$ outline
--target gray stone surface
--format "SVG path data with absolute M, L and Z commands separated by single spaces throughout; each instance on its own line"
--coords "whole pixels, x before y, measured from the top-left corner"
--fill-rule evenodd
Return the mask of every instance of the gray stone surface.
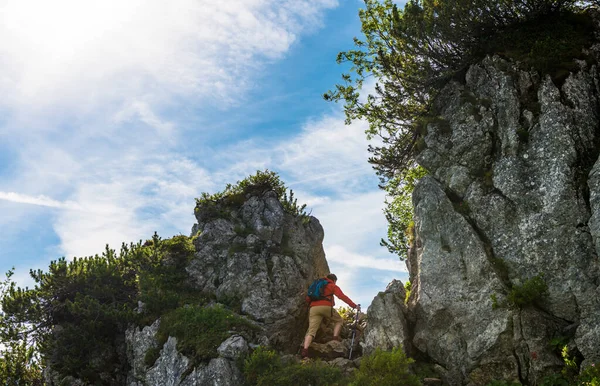
M 305 220 L 286 213 L 273 191 L 259 196 L 250 196 L 236 206 L 221 205 L 214 210 L 201 208 L 195 212 L 199 222 L 192 227 L 196 255 L 186 269 L 199 292 L 215 297 L 217 302 L 226 305 L 235 312 L 242 314 L 256 326 L 257 332 L 251 337 L 241 336 L 234 332 L 216 349 L 219 357 L 193 366 L 188 358 L 177 351 L 177 338 L 169 337 L 162 347 L 158 346 L 156 336 L 161 320 L 143 328 L 130 328 L 126 335 L 128 360 L 131 366 L 127 381 L 127 386 L 236 386 L 244 384 L 244 380 L 238 365 L 248 355 L 249 347 L 270 345 L 284 352 L 296 352 L 307 326 L 307 314 L 304 302 L 306 289 L 315 277 L 325 276 L 329 272 L 322 245 L 323 230 L 317 219 L 308 216 Z M 150 349 L 159 349 L 160 353 L 154 364 L 147 364 L 146 355 Z M 348 350 L 343 344 L 331 348 L 334 356 L 343 356 Z
M 326 275 L 329 271 L 322 245 L 324 234 L 322 226 L 315 217 L 307 217 L 304 221 L 285 212 L 274 192 L 267 192 L 262 197 L 250 196 L 240 207 L 230 208 L 224 206 L 219 210 L 227 215 L 216 218 L 207 217 L 202 210 L 196 212 L 198 223 L 193 229 L 202 233 L 195 240 L 196 256 L 187 269 L 199 291 L 214 294 L 219 302 L 232 306 L 261 324 L 264 330 L 263 338 L 276 348 L 289 352 L 296 352 L 298 344 L 302 339 L 307 320 L 304 299 L 306 289 L 315 278 Z
M 403 284 L 399 281 L 395 280 L 388 285 L 385 292 L 380 292 L 373 300 L 368 310 L 368 323 L 364 333 L 364 340 L 361 344 L 363 348 L 363 353 L 368 355 L 375 351 L 375 349 L 380 348 L 384 350 L 390 350 L 395 347 L 400 346 L 407 352 L 410 338 L 408 334 L 407 323 L 405 318 L 406 310 L 405 301 L 406 293 Z
M 412 289 L 408 307 L 397 305 L 394 311 L 381 312 L 382 306 L 394 303 L 393 296 L 374 300 L 367 331 L 376 332 L 369 346 L 384 345 L 390 319 L 407 322 L 396 334 L 410 337 L 407 350 L 430 357 L 447 385 L 484 385 L 493 379 L 517 380 L 535 385 L 546 374 L 557 370 L 562 364 L 561 359 L 548 343 L 554 336 L 566 337 L 573 352 L 580 352 L 585 364 L 600 360 L 600 322 L 598 240 L 600 236 L 600 92 L 597 68 L 581 62 L 581 70 L 557 86 L 550 77 L 541 78 L 497 57 L 489 57 L 470 68 L 463 83 L 453 82 L 444 89 L 436 101 L 436 107 L 443 122 L 429 123 L 424 139 L 426 147 L 417 160 L 431 173 L 418 183 L 413 194 L 416 236 L 408 260 Z M 548 295 L 521 309 L 508 306 L 505 300 L 511 289 L 540 274 L 548 286 Z M 500 307 L 492 308 L 492 296 L 496 297 Z
M 244 358 L 248 353 L 249 349 L 248 345 L 245 339 L 238 335 L 233 335 L 222 343 L 218 348 L 217 351 L 221 357 L 228 359 L 235 360 L 240 358 Z

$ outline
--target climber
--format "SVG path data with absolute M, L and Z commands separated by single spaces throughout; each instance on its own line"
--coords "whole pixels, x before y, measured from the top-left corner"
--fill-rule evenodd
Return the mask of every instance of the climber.
M 360 305 L 355 303 L 343 293 L 341 289 L 336 285 L 337 277 L 335 274 L 330 274 L 325 278 L 327 282 L 322 291 L 323 297 L 319 300 L 314 300 L 307 296 L 306 301 L 309 305 L 309 326 L 305 336 L 303 347 L 301 354 L 302 358 L 308 357 L 308 349 L 314 338 L 323 318 L 332 320 L 335 323 L 333 340 L 340 341 L 340 335 L 343 319 L 333 307 L 335 303 L 333 295 L 336 296 L 358 312 L 360 311 Z

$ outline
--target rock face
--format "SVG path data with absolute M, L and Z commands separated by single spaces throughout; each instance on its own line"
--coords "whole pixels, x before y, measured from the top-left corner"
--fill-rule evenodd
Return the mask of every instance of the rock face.
M 245 383 L 238 362 L 247 355 L 251 346 L 267 345 L 284 352 L 296 352 L 302 340 L 307 324 L 307 314 L 304 302 L 306 289 L 316 277 L 325 276 L 329 271 L 322 245 L 323 229 L 316 218 L 295 216 L 286 212 L 274 192 L 269 191 L 259 195 L 251 195 L 236 203 L 222 203 L 207 207 L 200 206 L 196 210 L 197 223 L 192 230 L 196 252 L 186 270 L 198 291 L 251 320 L 258 328 L 254 342 L 234 333 L 217 348 L 218 357 L 194 367 L 189 359 L 177 351 L 177 339 L 171 336 L 159 347 L 157 335 L 160 319 L 150 326 L 131 328 L 126 333 L 128 361 L 131 366 L 127 381 L 128 386 L 156 385 L 189 386 L 195 385 L 236 386 Z M 160 349 L 160 353 L 152 365 L 146 363 L 148 351 Z
M 558 85 L 548 76 L 541 79 L 534 73 L 526 72 L 497 57 L 489 57 L 468 70 L 464 82 L 452 82 L 441 93 L 435 104 L 440 117 L 428 125 L 418 162 L 430 172 L 414 189 L 415 240 L 408 262 L 412 286 L 407 310 L 403 304 L 392 306 L 401 294 L 388 289 L 369 309 L 370 330 L 380 329 L 393 318 L 399 326 L 408 321 L 392 338 L 381 332 L 366 342 L 369 346 L 399 344 L 407 335 L 406 348 L 413 356 L 428 358 L 437 365 L 449 385 L 483 385 L 494 379 L 513 380 L 535 385 L 546 374 L 561 368 L 563 363 L 551 340 L 558 339 L 568 344 L 571 354 L 586 364 L 600 360 L 600 282 L 598 261 L 600 229 L 600 81 L 596 67 L 580 62 L 581 69 Z M 517 304 L 508 295 L 528 288 L 535 276 L 547 285 L 547 293 Z
M 304 333 L 303 329 L 307 322 L 304 300 L 306 289 L 315 278 L 325 276 L 329 271 L 322 245 L 324 234 L 322 226 L 315 217 L 299 218 L 286 213 L 274 192 L 270 191 L 260 197 L 252 195 L 240 206 L 218 208 L 222 215 L 217 217 L 208 215 L 203 208 L 196 211 L 197 223 L 193 228 L 193 234 L 199 234 L 195 241 L 196 256 L 187 269 L 199 291 L 214 294 L 218 302 L 232 306 L 259 323 L 264 327 L 264 342 L 280 350 L 290 352 L 296 351 Z
M 127 382 L 128 386 L 162 385 L 169 386 L 198 386 L 203 385 L 226 386 L 240 385 L 244 383 L 243 377 L 235 362 L 239 354 L 248 352 L 248 344 L 243 338 L 235 336 L 228 339 L 219 347 L 220 357 L 211 359 L 209 362 L 192 369 L 189 368 L 190 360 L 177 351 L 177 338 L 169 337 L 162 347 L 159 356 L 154 365 L 148 368 L 144 363 L 146 351 L 155 343 L 154 337 L 157 331 L 159 322 L 158 321 L 151 326 L 144 327 L 143 329 L 135 328 L 130 329 L 127 334 L 128 345 L 130 349 L 128 359 L 132 366 Z
M 407 312 L 405 304 L 406 292 L 404 287 L 400 281 L 395 280 L 388 285 L 385 292 L 379 293 L 372 302 L 368 310 L 368 318 L 369 322 L 365 330 L 364 335 L 363 350 L 364 354 L 370 354 L 377 348 L 384 350 L 390 350 L 398 346 L 402 347 L 406 352 L 410 344 L 407 340 L 409 339 L 407 323 L 405 316 Z

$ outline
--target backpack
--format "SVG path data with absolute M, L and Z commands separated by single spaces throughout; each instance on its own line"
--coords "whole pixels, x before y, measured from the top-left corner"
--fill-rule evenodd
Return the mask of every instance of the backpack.
M 324 296 L 324 287 L 328 284 L 328 280 L 324 278 L 320 278 L 315 280 L 314 280 L 308 289 L 307 295 L 312 301 L 323 300 L 331 300 L 331 296 Z

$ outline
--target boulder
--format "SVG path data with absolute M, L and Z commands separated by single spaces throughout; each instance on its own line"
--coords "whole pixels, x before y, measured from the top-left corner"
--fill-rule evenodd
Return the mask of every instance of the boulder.
M 169 336 L 162 346 L 157 337 L 160 319 L 150 326 L 129 328 L 126 334 L 128 363 L 132 366 L 127 379 L 128 386 L 149 385 L 171 385 L 176 386 L 209 385 L 219 386 L 238 385 L 245 383 L 239 365 L 248 354 L 249 347 L 270 346 L 281 352 L 296 353 L 298 345 L 302 342 L 308 324 L 305 297 L 307 287 L 315 278 L 325 276 L 329 271 L 322 245 L 324 233 L 318 219 L 308 216 L 296 216 L 286 212 L 273 191 L 222 200 L 214 205 L 208 204 L 198 206 L 195 211 L 198 222 L 192 229 L 196 251 L 193 258 L 185 268 L 196 290 L 208 298 L 215 300 L 205 307 L 220 304 L 249 320 L 258 332 L 242 337 L 235 331 L 216 348 L 218 357 L 196 364 L 177 350 L 177 339 Z M 343 345 L 326 345 L 330 359 L 347 355 L 347 347 Z
M 248 345 L 246 341 L 243 337 L 237 335 L 233 335 L 222 343 L 218 348 L 217 351 L 221 357 L 228 359 L 235 360 L 243 358 L 248 354 L 249 350 Z
M 409 334 L 407 322 L 405 318 L 406 310 L 405 302 L 406 292 L 402 282 L 395 280 L 389 284 L 384 292 L 380 292 L 373 300 L 367 312 L 368 316 L 368 322 L 364 332 L 364 336 L 362 344 L 364 354 L 371 354 L 378 348 L 385 350 L 390 350 L 395 347 L 399 346 L 403 348 L 405 352 L 409 352 Z
M 320 358 L 324 360 L 332 360 L 338 358 L 348 358 L 349 354 L 350 347 L 349 342 L 345 341 L 330 341 L 326 343 L 317 343 L 313 342 L 309 348 L 309 358 Z

